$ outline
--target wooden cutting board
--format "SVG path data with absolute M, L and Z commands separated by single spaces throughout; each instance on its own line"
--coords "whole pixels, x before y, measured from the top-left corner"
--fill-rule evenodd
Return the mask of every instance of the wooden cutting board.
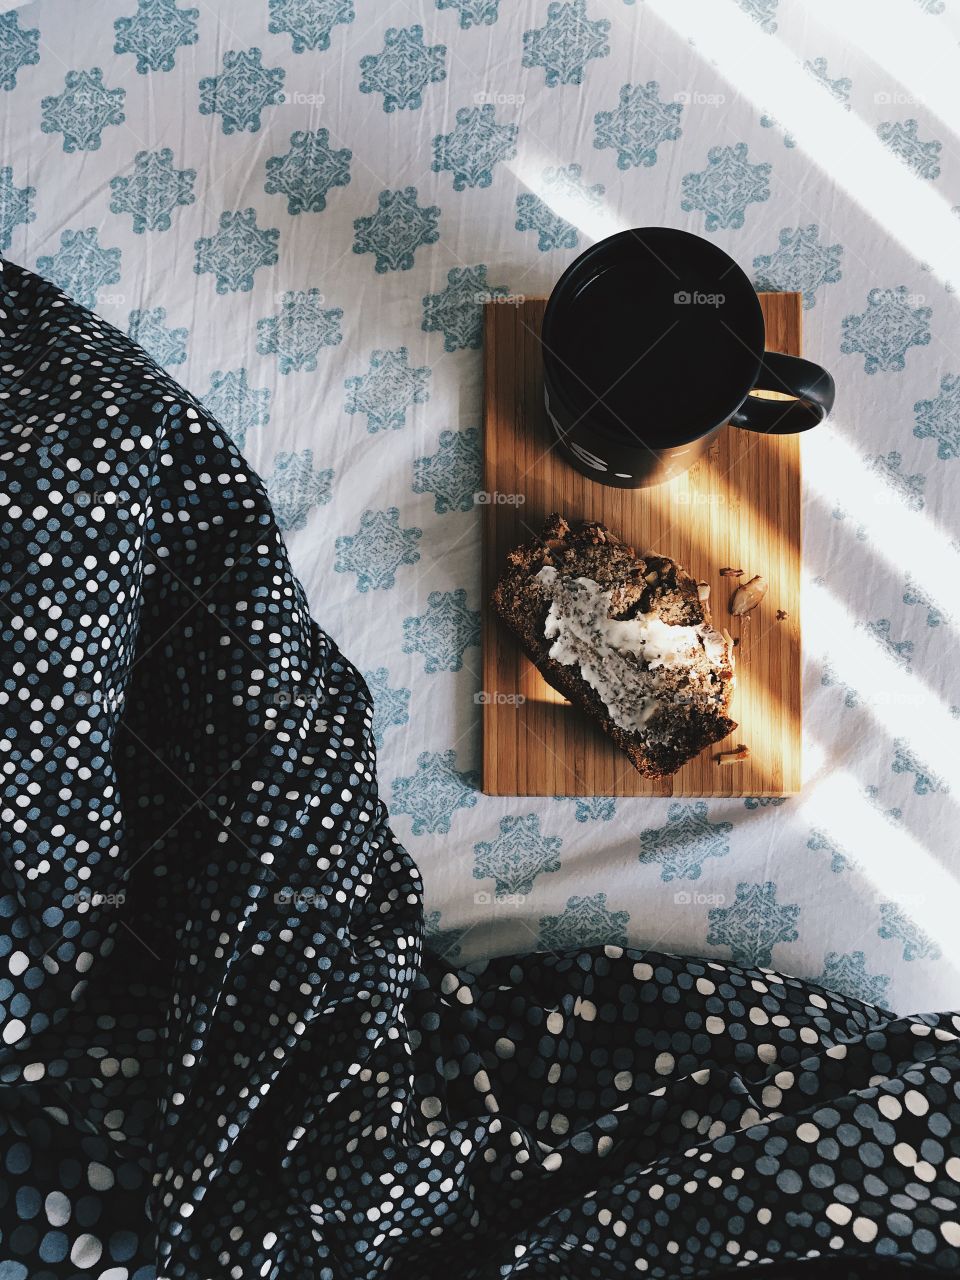
M 668 484 L 640 490 L 613 489 L 581 476 L 556 451 L 543 406 L 539 333 L 546 300 L 530 298 L 519 306 L 488 302 L 484 320 L 484 489 L 493 499 L 485 504 L 483 539 L 483 791 L 492 795 L 657 796 L 780 796 L 800 790 L 801 726 L 801 640 L 799 622 L 801 531 L 800 438 L 770 436 L 724 427 L 703 460 Z M 713 618 L 737 639 L 737 679 L 731 714 L 740 728 L 663 782 L 643 779 L 593 722 L 547 685 L 488 603 L 508 550 L 535 535 L 551 511 L 559 511 L 570 521 L 595 518 L 641 552 L 648 550 L 671 556 L 711 587 Z M 760 293 L 769 349 L 801 354 L 802 295 L 798 293 Z M 736 580 L 719 575 L 722 566 L 744 569 L 743 581 L 760 572 L 771 583 L 765 600 L 746 619 L 731 618 L 727 606 Z M 718 766 L 715 755 L 740 743 L 749 747 L 749 758 L 738 764 Z

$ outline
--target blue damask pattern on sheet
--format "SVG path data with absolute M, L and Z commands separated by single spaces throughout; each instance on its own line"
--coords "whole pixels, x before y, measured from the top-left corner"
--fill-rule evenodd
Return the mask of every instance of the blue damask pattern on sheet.
M 835 874 L 840 874 L 844 871 L 856 865 L 855 861 L 827 835 L 819 829 L 812 829 L 807 842 L 808 849 L 829 854 L 831 871 Z
M 953 615 L 948 613 L 933 599 L 928 591 L 923 587 L 908 573 L 905 578 L 904 591 L 902 597 L 903 603 L 912 606 L 919 606 L 926 611 L 926 622 L 928 627 L 936 627 L 953 620 Z
M 238 448 L 243 449 L 250 431 L 267 425 L 270 419 L 269 407 L 271 394 L 269 387 L 250 387 L 247 368 L 242 368 L 226 371 L 214 370 L 211 375 L 209 389 L 201 396 L 207 408 L 228 432 Z
M 829 953 L 825 958 L 823 972 L 818 980 L 826 987 L 867 1002 L 883 1005 L 891 978 L 881 974 L 872 974 L 867 971 L 865 954 L 861 949 L 848 954 Z
M 914 405 L 915 425 L 913 435 L 920 439 L 931 439 L 937 442 L 937 457 L 944 461 L 960 457 L 960 376 L 945 374 L 941 380 L 939 390 L 934 398 L 917 401 Z M 919 476 L 921 483 L 925 481 L 925 476 Z
M 371 215 L 356 219 L 354 223 L 355 236 L 353 251 L 358 254 L 371 253 L 375 254 L 375 269 L 380 274 L 393 270 L 411 270 L 414 265 L 414 254 L 419 247 L 435 244 L 439 240 L 438 219 L 441 211 L 438 206 L 421 207 L 418 203 L 416 187 L 408 187 L 397 191 L 384 190 L 379 194 L 377 211 Z
M 306 449 L 299 453 L 279 452 L 274 460 L 272 475 L 264 479 L 280 528 L 287 532 L 303 529 L 313 508 L 331 501 L 331 485 L 334 474 L 333 470 L 315 465 L 312 450 Z
M 736 0 L 739 5 L 761 28 L 766 34 L 774 34 L 777 29 L 777 13 L 780 0 Z
M 158 71 L 168 72 L 173 70 L 178 48 L 196 44 L 199 37 L 198 28 L 199 8 L 178 9 L 174 0 L 138 0 L 137 11 L 132 17 L 123 16 L 114 22 L 115 35 L 114 52 L 118 54 L 132 54 L 136 56 L 136 71 L 142 75 Z
M 196 258 L 194 270 L 197 274 L 211 273 L 215 275 L 217 293 L 252 291 L 254 283 L 254 274 L 258 269 L 275 265 L 278 259 L 279 228 L 259 228 L 254 208 L 241 211 L 225 211 L 220 215 L 219 228 L 213 236 L 198 239 L 195 244 Z
M 373 731 L 378 746 L 382 745 L 386 733 L 390 728 L 407 724 L 409 720 L 409 709 L 412 690 L 402 687 L 395 687 L 390 684 L 390 673 L 386 667 L 379 667 L 372 671 L 365 672 L 364 677 L 374 700 Z
M 103 130 L 109 126 L 118 126 L 125 121 L 123 106 L 126 94 L 122 87 L 109 88 L 104 85 L 103 72 L 98 66 L 87 70 L 70 71 L 66 74 L 64 91 L 58 96 L 45 97 L 42 102 L 42 117 L 41 128 L 44 133 L 61 133 L 63 137 L 63 152 L 100 150 Z
M 772 963 L 773 949 L 780 944 L 794 942 L 798 939 L 797 923 L 801 908 L 796 904 L 784 904 L 777 901 L 776 885 L 771 881 L 756 884 L 743 882 L 737 885 L 736 896 L 731 905 L 714 907 L 709 912 L 710 929 L 707 940 L 710 945 L 728 946 L 737 964 L 767 966 Z
M 918 512 L 923 510 L 925 503 L 926 474 L 919 472 L 908 472 L 903 469 L 903 457 L 899 450 L 892 450 L 886 454 L 866 455 L 865 460 L 867 471 L 880 477 L 883 482 L 888 485 L 910 510 Z
M 246 131 L 255 132 L 261 128 L 263 109 L 282 102 L 282 91 L 285 75 L 283 67 L 263 67 L 261 50 L 255 47 L 247 50 L 231 50 L 224 53 L 222 70 L 219 75 L 204 77 L 200 82 L 200 113 L 221 115 L 221 126 L 224 134 Z
M 162 307 L 148 309 L 138 309 L 131 312 L 128 324 L 128 332 L 131 338 L 144 348 L 160 365 L 167 367 L 184 363 L 187 357 L 188 330 L 184 327 L 171 327 L 166 324 L 166 309 Z
M 865 373 L 898 372 L 904 369 L 908 350 L 914 346 L 926 346 L 931 340 L 930 322 L 933 310 L 929 306 L 913 303 L 905 284 L 891 288 L 872 288 L 868 294 L 866 310 L 858 314 L 851 314 L 843 318 L 843 336 L 840 349 L 845 354 L 863 354 Z
M 473 25 L 494 25 L 499 15 L 499 8 L 500 0 L 436 0 L 438 9 L 455 9 L 459 12 L 460 27 L 468 31 Z
M 891 768 L 894 773 L 913 775 L 913 792 L 920 797 L 947 791 L 948 787 L 938 775 L 924 763 L 919 760 L 916 754 L 902 738 L 894 741 L 894 752 Z
M 25 67 L 36 65 L 39 61 L 39 51 L 40 33 L 38 28 L 30 27 L 22 28 L 16 8 L 4 13 L 0 13 L 0 89 L 11 91 L 16 88 L 18 73 Z
M 518 126 L 512 123 L 501 124 L 496 122 L 494 105 L 489 104 L 476 107 L 466 107 L 457 111 L 456 126 L 451 133 L 437 135 L 433 141 L 434 158 L 432 167 L 435 172 L 452 171 L 454 190 L 462 191 L 469 187 L 487 187 L 491 185 L 495 165 L 500 161 L 512 159 L 516 154 Z
M 561 837 L 541 834 L 540 817 L 533 813 L 520 817 L 504 817 L 500 823 L 499 834 L 491 841 L 481 841 L 474 846 L 475 860 L 474 877 L 479 880 L 494 879 L 496 896 L 525 895 L 531 892 L 534 881 L 539 874 L 559 871 L 560 865 L 558 854 L 563 842 Z
M 914 119 L 881 123 L 877 129 L 877 134 L 881 141 L 919 177 L 933 181 L 940 176 L 940 154 L 943 146 L 939 141 L 933 140 L 922 141 L 918 135 L 918 121 Z
M 35 221 L 36 213 L 32 206 L 36 193 L 35 188 L 28 186 L 18 188 L 15 184 L 12 166 L 5 166 L 0 169 L 0 252 L 5 251 L 11 244 L 15 226 Z
M 269 30 L 274 34 L 285 33 L 291 35 L 293 52 L 299 54 L 311 50 L 324 51 L 330 48 L 331 35 L 335 26 L 351 24 L 356 17 L 353 0 L 269 0 L 270 23 Z
M 797 146 L 795 135 L 788 130 L 783 129 L 778 120 L 768 112 L 762 112 L 759 118 L 759 124 L 761 128 L 768 129 L 777 129 L 781 132 L 783 146 L 788 149 L 793 149 Z
M 429 594 L 425 613 L 403 619 L 403 652 L 423 654 L 425 672 L 432 673 L 443 671 L 459 671 L 463 667 L 467 650 L 480 645 L 480 611 L 468 608 L 466 589 L 459 588 L 448 592 L 433 591 Z
M 888 822 L 893 823 L 901 822 L 903 816 L 903 810 L 897 806 L 884 809 L 880 789 L 877 785 L 871 784 L 864 789 L 864 795 L 877 810 L 881 812 Z
M 579 236 L 577 227 L 554 210 L 553 203 L 559 201 L 567 213 L 573 216 L 574 210 L 580 217 L 601 208 L 605 187 L 602 183 L 589 186 L 581 181 L 581 165 L 573 164 L 566 167 L 546 168 L 542 176 L 544 198 L 525 192 L 517 197 L 516 207 L 517 215 L 515 226 L 517 231 L 535 231 L 538 235 L 538 248 L 542 253 L 555 249 L 573 249 L 579 245 Z
M 424 296 L 422 329 L 429 332 L 438 331 L 443 332 L 445 349 L 452 352 L 461 348 L 480 348 L 482 328 L 482 306 L 486 301 L 509 296 L 506 286 L 490 286 L 487 281 L 487 267 L 482 264 L 473 267 L 451 268 L 448 274 L 446 287 L 438 293 Z
M 830 77 L 828 61 L 822 54 L 808 60 L 804 64 L 804 69 L 836 99 L 840 102 L 849 110 L 852 85 L 851 78 L 844 76 Z
M 292 216 L 306 212 L 322 212 L 326 207 L 328 194 L 332 188 L 346 186 L 350 181 L 350 164 L 352 153 L 350 148 L 331 148 L 328 129 L 322 128 L 315 131 L 295 131 L 290 138 L 290 150 L 284 155 L 272 156 L 267 159 L 265 189 L 268 194 L 284 195 L 287 199 L 287 212 Z
M 925 959 L 938 959 L 941 953 L 938 945 L 915 923 L 901 906 L 892 902 L 880 903 L 880 924 L 877 931 L 879 937 L 894 941 L 902 947 L 902 959 L 908 962 Z
M 257 323 L 257 350 L 263 355 L 277 355 L 280 374 L 284 375 L 300 371 L 313 372 L 317 367 L 317 357 L 321 347 L 338 345 L 343 340 L 340 325 L 343 313 L 341 308 L 323 308 L 324 297 L 317 288 L 302 291 L 288 291 L 280 298 L 280 315 L 261 318 Z
M 410 776 L 396 778 L 392 784 L 393 798 L 391 809 L 393 813 L 410 815 L 414 835 L 450 832 L 452 819 L 458 809 L 474 807 L 477 803 L 477 775 L 473 770 L 462 771 L 457 768 L 455 751 L 450 750 L 445 752 L 422 752 L 418 758 L 416 772 Z
M 60 236 L 60 248 L 52 255 L 37 258 L 37 270 L 60 287 L 77 301 L 91 308 L 97 305 L 98 290 L 105 286 L 115 284 L 120 280 L 121 251 L 119 247 L 104 248 L 100 243 L 96 226 L 81 230 L 64 230 Z
M 421 558 L 417 543 L 422 536 L 422 530 L 415 527 L 401 528 L 399 509 L 391 508 L 384 511 L 365 511 L 361 518 L 358 532 L 350 536 L 341 536 L 336 539 L 336 558 L 334 567 L 337 572 L 357 574 L 357 591 L 364 592 L 374 589 L 387 589 L 394 586 L 396 572 L 400 566 L 413 564 Z
M 441 431 L 436 454 L 415 459 L 413 492 L 434 494 L 436 514 L 472 510 L 479 497 L 481 474 L 480 432 L 475 428 L 467 428 L 461 432 Z
M 588 60 L 609 56 L 610 49 L 608 38 L 611 23 L 605 18 L 591 19 L 587 14 L 586 0 L 554 0 L 549 6 L 547 20 L 544 26 L 524 33 L 523 65 L 527 67 L 542 67 L 545 72 L 545 84 L 551 88 L 561 85 L 581 85 Z
M 389 28 L 385 33 L 383 50 L 378 54 L 365 55 L 360 62 L 361 71 L 360 92 L 368 94 L 378 93 L 383 95 L 383 110 L 388 114 L 402 109 L 417 110 L 423 105 L 423 93 L 428 85 L 438 83 L 446 78 L 446 45 L 425 46 L 423 27 L 414 25 L 408 28 Z
M 592 797 L 588 799 L 576 798 L 575 817 L 577 822 L 583 823 L 591 821 L 610 821 L 616 816 L 616 801 L 611 797 Z
M 625 84 L 620 88 L 619 105 L 615 110 L 598 112 L 595 117 L 596 132 L 593 146 L 598 149 L 611 148 L 617 152 L 617 166 L 624 170 L 634 166 L 652 167 L 657 162 L 659 146 L 665 142 L 677 140 L 683 133 L 679 122 L 684 106 L 679 102 L 660 101 L 660 84 L 656 81 L 650 81 L 643 85 Z
M 587 897 L 572 896 L 567 902 L 561 915 L 541 917 L 539 924 L 539 941 L 542 948 L 552 950 L 603 944 L 626 946 L 629 912 L 610 909 L 607 904 L 607 894 L 600 892 Z
M 840 265 L 843 254 L 842 245 L 825 245 L 819 242 L 819 228 L 815 223 L 804 226 L 783 228 L 780 232 L 778 248 L 772 253 L 755 257 L 753 263 L 756 287 L 760 290 L 776 291 L 795 290 L 804 293 L 804 309 L 811 309 L 816 303 L 816 292 L 823 284 L 837 283 L 842 277 Z
M 704 225 L 707 232 L 743 227 L 748 204 L 767 201 L 770 196 L 769 178 L 772 167 L 770 163 L 752 164 L 748 158 L 748 144 L 740 142 L 732 146 L 714 146 L 708 151 L 706 169 L 683 176 L 681 208 L 686 211 L 701 211 L 705 214 Z
M 661 864 L 661 877 L 663 881 L 684 878 L 696 880 L 701 877 L 706 859 L 724 857 L 729 851 L 728 833 L 733 829 L 731 823 L 725 821 L 711 823 L 706 802 L 699 801 L 692 804 L 674 803 L 670 805 L 665 826 L 642 832 L 640 839 L 641 859 L 654 859 Z
M 192 169 L 177 170 L 173 163 L 173 152 L 168 147 L 154 153 L 141 151 L 135 157 L 133 174 L 128 177 L 118 176 L 110 181 L 112 196 L 110 208 L 113 213 L 128 213 L 132 215 L 134 232 L 139 235 L 149 230 L 165 231 L 170 229 L 172 215 L 178 206 L 191 205 L 195 202 L 194 187 L 197 172 Z
M 374 350 L 371 354 L 367 373 L 347 378 L 344 385 L 348 393 L 344 411 L 349 414 L 361 414 L 366 417 L 368 433 L 401 428 L 406 424 L 408 407 L 425 403 L 429 398 L 428 382 L 433 372 L 429 366 L 411 367 L 406 346 L 393 351 Z

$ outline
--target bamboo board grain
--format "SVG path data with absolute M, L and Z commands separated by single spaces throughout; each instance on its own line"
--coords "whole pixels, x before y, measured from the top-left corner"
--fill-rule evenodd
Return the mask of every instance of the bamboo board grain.
M 487 303 L 484 318 L 484 490 L 493 498 L 485 505 L 483 540 L 483 791 L 494 795 L 659 796 L 781 796 L 799 791 L 801 760 L 801 646 L 800 625 L 801 489 L 799 439 L 795 436 L 767 436 L 724 427 L 707 457 L 670 483 L 643 490 L 619 490 L 596 483 L 574 471 L 554 448 L 543 407 L 539 336 L 545 300 L 530 298 L 519 306 Z M 736 686 L 731 714 L 740 725 L 732 736 L 685 766 L 671 780 L 644 780 L 595 725 L 548 686 L 494 613 L 488 600 L 508 550 L 536 534 L 547 514 L 557 510 L 569 520 L 599 519 L 634 547 L 671 556 L 711 586 L 714 620 L 738 638 Z M 801 354 L 802 294 L 761 294 L 769 349 Z M 722 566 L 741 567 L 748 577 L 761 572 L 771 583 L 766 599 L 747 619 L 731 619 L 727 607 L 733 581 L 718 574 Z M 718 766 L 715 754 L 740 743 L 748 745 L 751 756 L 739 765 Z

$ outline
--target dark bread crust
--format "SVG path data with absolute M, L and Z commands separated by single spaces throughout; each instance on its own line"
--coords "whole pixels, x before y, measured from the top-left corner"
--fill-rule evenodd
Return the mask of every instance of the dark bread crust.
M 626 618 L 653 611 L 667 624 L 696 625 L 710 620 L 704 604 L 699 598 L 697 582 L 673 560 L 662 556 L 641 557 L 597 522 L 586 522 L 573 530 L 557 512 L 549 517 L 538 540 L 512 550 L 491 599 L 498 614 L 517 636 L 524 650 L 549 684 L 592 718 L 626 755 L 641 775 L 651 778 L 667 777 L 707 747 L 719 741 L 738 726 L 727 714 L 731 694 L 732 666 L 721 671 L 715 701 L 708 706 L 679 702 L 657 712 L 657 724 L 664 737 L 624 730 L 611 717 L 600 695 L 583 678 L 577 665 L 564 665 L 548 657 L 550 643 L 543 634 L 550 601 L 536 575 L 545 566 L 555 567 L 562 576 L 590 578 L 613 595 L 611 616 Z

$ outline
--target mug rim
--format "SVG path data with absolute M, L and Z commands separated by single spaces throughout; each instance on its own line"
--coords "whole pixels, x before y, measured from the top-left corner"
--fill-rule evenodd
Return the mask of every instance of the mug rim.
M 546 304 L 540 333 L 544 378 L 552 402 L 558 404 L 577 426 L 586 421 L 591 432 L 622 448 L 639 448 L 661 452 L 701 439 L 727 422 L 748 396 L 759 374 L 765 348 L 765 327 L 759 297 L 747 274 L 731 255 L 712 241 L 681 228 L 654 226 L 625 229 L 590 245 L 567 266 L 554 285 Z M 745 299 L 752 296 L 758 333 L 756 347 L 744 340 L 744 346 L 753 351 L 754 367 L 745 391 L 710 424 L 693 432 L 678 432 L 670 444 L 650 445 L 636 437 L 625 423 L 619 429 L 589 421 L 591 409 L 578 405 L 576 395 L 568 392 L 569 377 L 565 378 L 566 367 L 548 344 L 549 337 L 556 325 L 556 313 L 577 280 L 594 259 L 608 253 L 616 246 L 648 236 L 675 241 L 681 239 L 707 246 L 730 264 L 726 272 L 733 276 Z M 561 429 L 570 430 L 566 423 Z

